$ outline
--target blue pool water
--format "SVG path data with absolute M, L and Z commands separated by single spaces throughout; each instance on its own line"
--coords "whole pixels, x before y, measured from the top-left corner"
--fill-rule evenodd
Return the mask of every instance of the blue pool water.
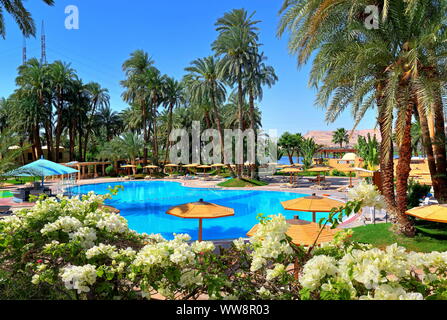
M 83 194 L 93 191 L 98 194 L 106 194 L 109 186 L 123 185 L 124 189 L 106 203 L 121 210 L 121 215 L 127 219 L 130 228 L 140 233 L 159 233 L 167 239 L 173 239 L 173 233 L 187 233 L 195 240 L 198 236 L 198 219 L 184 219 L 165 214 L 170 207 L 181 204 L 198 201 L 200 198 L 206 201 L 233 208 L 235 212 L 235 216 L 216 219 L 204 219 L 203 224 L 203 238 L 207 240 L 228 239 L 246 237 L 246 233 L 257 223 L 256 217 L 259 212 L 268 215 L 281 213 L 288 219 L 292 219 L 295 215 L 299 215 L 300 219 L 311 221 L 312 217 L 311 213 L 306 213 L 284 210 L 279 202 L 306 196 L 305 194 L 265 191 L 223 190 L 183 187 L 180 183 L 163 181 L 140 181 L 136 182 L 121 182 L 78 186 L 69 190 L 75 194 Z M 317 220 L 327 215 L 327 213 L 317 214 Z

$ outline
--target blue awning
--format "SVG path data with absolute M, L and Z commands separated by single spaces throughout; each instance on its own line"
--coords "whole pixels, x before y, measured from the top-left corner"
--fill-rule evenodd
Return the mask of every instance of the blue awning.
M 59 164 L 43 159 L 41 159 L 6 173 L 2 174 L 2 176 L 18 177 L 23 176 L 28 176 L 41 177 L 61 175 L 77 173 L 79 171 L 72 168 Z

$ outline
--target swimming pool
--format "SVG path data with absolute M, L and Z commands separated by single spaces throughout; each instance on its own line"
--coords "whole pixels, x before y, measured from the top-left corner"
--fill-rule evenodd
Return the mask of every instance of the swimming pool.
M 194 239 L 198 239 L 198 221 L 194 219 L 184 219 L 165 214 L 170 207 L 181 204 L 198 201 L 200 198 L 206 201 L 233 208 L 235 212 L 235 216 L 216 219 L 203 219 L 203 239 L 207 240 L 230 239 L 242 237 L 246 237 L 246 233 L 257 223 L 256 216 L 260 213 L 267 215 L 282 213 L 288 219 L 292 219 L 295 215 L 299 215 L 300 219 L 311 221 L 313 214 L 284 210 L 279 202 L 307 196 L 303 194 L 269 191 L 235 190 L 223 190 L 208 188 L 193 188 L 182 186 L 179 182 L 157 181 L 138 181 L 136 182 L 119 182 L 77 186 L 70 189 L 71 193 L 78 194 L 85 194 L 92 191 L 98 194 L 106 194 L 109 186 L 123 185 L 124 189 L 106 203 L 121 210 L 121 215 L 127 219 L 130 228 L 140 233 L 159 233 L 167 239 L 173 239 L 173 233 L 187 233 Z M 318 213 L 317 220 L 328 215 L 327 213 Z

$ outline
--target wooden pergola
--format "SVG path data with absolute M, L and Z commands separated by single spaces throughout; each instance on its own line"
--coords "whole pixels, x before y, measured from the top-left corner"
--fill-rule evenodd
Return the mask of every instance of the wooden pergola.
M 64 164 L 64 165 L 78 170 L 77 177 L 78 180 L 92 178 L 96 178 L 100 176 L 105 176 L 105 168 L 113 163 L 109 162 L 111 161 L 107 161 L 103 162 L 82 162 L 70 163 Z M 93 172 L 89 172 L 91 167 L 93 168 Z M 98 167 L 100 168 L 98 171 Z

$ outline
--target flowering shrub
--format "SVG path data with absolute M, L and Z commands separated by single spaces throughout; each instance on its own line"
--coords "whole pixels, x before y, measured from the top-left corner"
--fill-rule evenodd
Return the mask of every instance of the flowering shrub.
M 374 207 L 379 210 L 385 208 L 385 202 L 384 198 L 379 191 L 375 185 L 369 184 L 363 181 L 356 186 L 348 191 L 348 196 L 351 200 L 360 201 L 362 202 L 362 206 L 367 207 Z
M 285 233 L 288 227 L 285 218 L 281 215 L 261 217 L 258 231 L 250 241 L 243 239 L 235 240 L 229 248 L 216 248 L 212 242 L 192 242 L 189 236 L 180 234 L 169 241 L 158 235 L 137 234 L 129 229 L 125 219 L 101 206 L 110 195 L 101 196 L 92 193 L 80 197 L 68 198 L 63 196 L 38 200 L 33 208 L 20 210 L 13 216 L 0 220 L 0 298 L 81 299 L 145 299 L 163 297 L 170 299 L 197 299 L 200 295 L 213 299 L 440 299 L 447 298 L 447 253 L 407 253 L 404 249 L 394 245 L 382 250 L 351 242 L 352 231 L 343 231 L 337 234 L 333 242 L 310 250 L 295 246 Z

